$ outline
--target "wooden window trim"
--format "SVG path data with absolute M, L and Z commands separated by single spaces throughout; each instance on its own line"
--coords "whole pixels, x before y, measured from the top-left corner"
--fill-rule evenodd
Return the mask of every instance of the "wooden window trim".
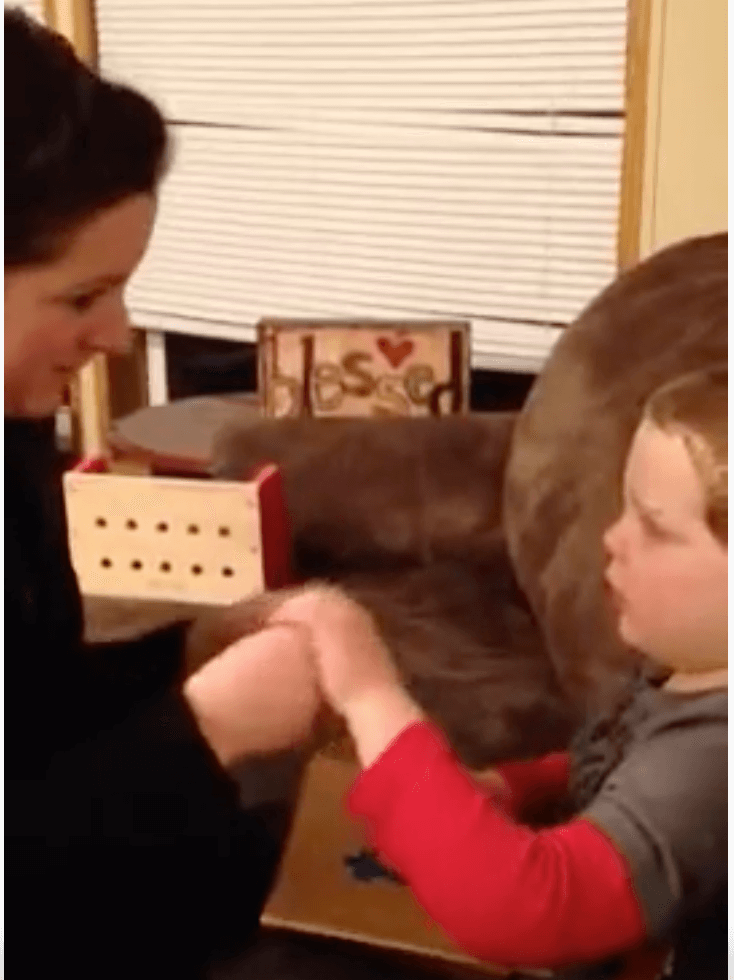
M 651 28 L 653 0 L 628 0 L 628 27 L 626 57 L 625 103 L 625 122 L 621 181 L 617 260 L 620 271 L 634 265 L 640 257 L 648 116 L 648 94 L 650 63 Z

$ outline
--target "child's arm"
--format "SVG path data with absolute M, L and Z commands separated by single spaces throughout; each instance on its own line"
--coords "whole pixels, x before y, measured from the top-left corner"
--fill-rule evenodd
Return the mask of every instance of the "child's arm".
M 357 697 L 349 701 L 347 720 L 363 767 L 368 768 L 401 732 L 408 724 L 425 719 L 422 711 L 398 684 L 381 685 L 379 696 L 375 697 L 371 691 L 365 699 Z M 476 777 L 476 782 L 487 791 L 495 789 L 509 812 L 516 817 L 529 806 L 548 800 L 559 799 L 568 787 L 570 761 L 568 753 L 556 752 L 534 760 L 503 763 Z
M 410 885 L 419 902 L 455 941 L 480 958 L 508 965 L 551 966 L 598 959 L 633 948 L 645 939 L 667 941 L 680 923 L 714 921 L 706 936 L 706 957 L 723 963 L 726 952 L 725 916 L 727 880 L 727 696 L 718 694 L 671 706 L 653 716 L 629 754 L 612 773 L 582 818 L 537 834 L 512 822 L 464 773 L 438 731 L 425 723 L 409 724 L 359 780 L 350 799 L 351 812 L 367 817 L 372 843 Z M 361 702 L 361 720 L 351 719 L 353 725 L 367 722 L 367 704 Z
M 347 719 L 365 772 L 353 796 L 352 808 L 368 818 L 374 844 L 409 882 L 419 902 L 457 942 L 479 957 L 500 963 L 546 966 L 600 957 L 635 945 L 645 934 L 644 923 L 632 891 L 625 863 L 603 835 L 584 820 L 551 832 L 535 833 L 512 822 L 494 799 L 469 779 L 436 731 L 423 722 L 422 712 L 402 689 L 397 672 L 367 613 L 333 589 L 312 589 L 283 605 L 271 622 L 299 622 L 311 630 L 321 689 L 333 707 Z
M 434 727 L 417 720 L 403 691 L 383 689 L 354 703 L 346 717 L 362 760 L 373 759 L 353 790 L 349 803 L 352 814 L 366 817 L 372 844 L 407 881 L 419 902 L 458 944 L 479 958 L 507 965 L 548 966 L 593 960 L 634 947 L 645 938 L 645 925 L 624 860 L 605 835 L 583 819 L 540 834 L 516 824 L 503 813 L 501 806 L 471 781 Z M 379 742 L 386 742 L 387 748 L 372 759 Z M 395 736 L 402 714 L 403 726 Z
M 530 807 L 543 803 L 560 800 L 567 793 L 570 773 L 570 756 L 568 752 L 554 752 L 539 758 L 525 761 L 501 763 L 489 772 L 497 775 L 501 781 L 503 793 L 508 811 L 516 818 Z
M 374 845 L 410 884 L 421 905 L 457 942 L 479 957 L 497 963 L 546 966 L 593 960 L 634 947 L 646 937 L 666 938 L 672 926 L 726 901 L 727 861 L 727 702 L 720 694 L 671 707 L 662 720 L 658 714 L 635 742 L 633 750 L 609 777 L 583 819 L 536 833 L 513 822 L 495 800 L 470 780 L 437 731 L 421 720 L 418 708 L 402 690 L 396 670 L 367 613 L 334 589 L 314 589 L 285 604 L 279 614 L 310 628 L 322 691 L 333 707 L 347 718 L 366 769 L 351 797 L 352 811 L 366 816 Z M 727 954 L 724 929 L 716 956 Z

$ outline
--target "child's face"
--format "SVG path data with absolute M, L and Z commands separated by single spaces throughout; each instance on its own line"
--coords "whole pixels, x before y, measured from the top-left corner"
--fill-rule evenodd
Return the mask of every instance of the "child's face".
M 649 421 L 642 422 L 631 445 L 624 476 L 624 504 L 621 516 L 606 533 L 603 541 L 610 557 L 606 575 L 618 610 L 618 628 L 622 640 L 676 672 L 693 673 L 720 669 L 727 664 L 727 548 L 714 537 L 705 520 L 705 503 L 703 489 L 681 436 L 667 433 Z

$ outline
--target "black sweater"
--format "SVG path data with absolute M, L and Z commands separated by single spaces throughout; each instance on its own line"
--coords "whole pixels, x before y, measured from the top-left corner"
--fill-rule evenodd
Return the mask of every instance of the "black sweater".
M 6 901 L 6 958 L 9 976 L 27 978 L 199 977 L 216 954 L 236 951 L 253 931 L 276 869 L 280 846 L 267 808 L 244 811 L 237 804 L 237 785 L 226 775 L 202 737 L 180 691 L 183 627 L 169 628 L 138 641 L 92 647 L 83 644 L 81 603 L 68 552 L 59 466 L 50 422 L 6 421 L 5 633 Z

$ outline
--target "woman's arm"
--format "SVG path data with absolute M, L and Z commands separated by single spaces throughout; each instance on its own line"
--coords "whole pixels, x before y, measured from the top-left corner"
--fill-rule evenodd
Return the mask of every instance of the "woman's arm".
M 314 667 L 309 653 L 308 636 L 302 628 L 286 625 L 275 625 L 237 641 L 202 667 L 184 683 L 183 693 L 202 733 L 223 766 L 228 767 L 248 756 L 284 750 L 304 741 L 311 732 L 321 703 Z

